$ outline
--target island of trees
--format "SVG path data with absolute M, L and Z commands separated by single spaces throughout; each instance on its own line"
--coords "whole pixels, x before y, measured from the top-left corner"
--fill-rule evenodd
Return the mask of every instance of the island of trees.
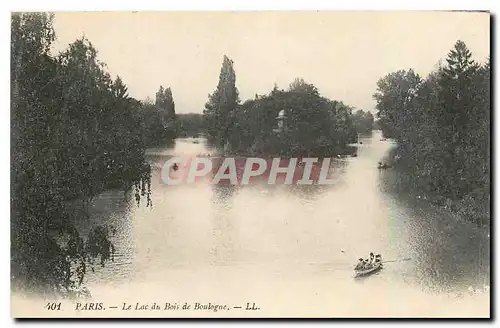
M 321 96 L 317 88 L 300 78 L 295 79 L 286 90 L 280 90 L 276 85 L 267 95 L 255 95 L 255 98 L 241 103 L 236 85 L 236 76 L 233 66 L 233 61 L 224 55 L 218 86 L 210 96 L 204 111 L 208 138 L 217 146 L 224 147 L 226 151 L 234 154 L 255 155 L 304 156 L 326 157 L 346 153 L 347 144 L 357 142 L 357 132 L 352 113 L 353 108 L 339 101 L 331 100 Z M 359 128 L 368 130 L 368 125 L 359 124 Z

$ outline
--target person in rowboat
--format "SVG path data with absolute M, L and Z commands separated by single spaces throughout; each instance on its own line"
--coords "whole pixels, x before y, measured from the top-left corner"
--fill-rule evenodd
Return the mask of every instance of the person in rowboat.
M 359 261 L 355 267 L 354 270 L 363 270 L 365 265 L 365 262 L 363 258 L 359 258 Z
M 378 253 L 375 257 L 375 259 L 373 264 L 374 266 L 378 266 L 382 265 L 381 259 L 381 255 L 379 254 Z
M 373 252 L 370 252 L 370 255 L 368 259 L 364 260 L 364 265 L 363 269 L 367 270 L 372 268 L 374 264 L 374 261 L 375 257 Z
M 363 261 L 364 265 L 362 269 L 363 270 L 367 270 L 371 268 L 371 263 L 370 265 L 369 259 L 366 259 Z

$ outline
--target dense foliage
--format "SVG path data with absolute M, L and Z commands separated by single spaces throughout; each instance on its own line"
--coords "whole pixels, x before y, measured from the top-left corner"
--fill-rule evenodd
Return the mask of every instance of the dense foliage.
M 472 55 L 462 41 L 458 41 L 447 56 L 446 65 L 423 79 L 412 70 L 403 70 L 389 74 L 378 81 L 378 89 L 374 97 L 376 99 L 380 126 L 385 136 L 395 138 L 398 143 L 397 151 L 402 164 L 408 169 L 407 181 L 423 189 L 438 201 L 443 202 L 454 210 L 477 222 L 487 223 L 489 219 L 490 185 L 490 62 L 480 65 L 471 59 Z
M 105 70 L 105 65 L 97 59 L 97 51 L 87 39 L 83 38 L 72 43 L 68 49 L 56 56 L 50 55 L 50 48 L 55 36 L 52 25 L 52 15 L 44 13 L 14 13 L 12 17 L 11 62 L 11 168 L 12 175 L 11 194 L 11 250 L 12 278 L 29 289 L 41 288 L 45 291 L 71 293 L 80 287 L 88 263 L 93 263 L 92 259 L 100 256 L 100 264 L 112 257 L 113 247 L 107 237 L 107 227 L 98 226 L 85 238 L 75 228 L 75 218 L 69 214 L 68 205 L 80 201 L 87 203 L 98 194 L 108 189 L 117 189 L 135 191 L 135 199 L 140 201 L 141 196 L 146 196 L 150 205 L 150 166 L 145 162 L 141 103 L 128 95 L 126 86 L 118 76 L 114 81 Z
M 154 103 L 148 100 L 142 102 L 140 107 L 142 127 L 141 134 L 142 134 L 144 143 L 148 146 L 156 146 L 171 142 L 178 134 L 178 128 L 177 116 L 175 110 L 175 104 L 173 98 L 171 88 L 164 89 L 161 85 L 156 95 L 156 99 Z
M 358 133 L 368 133 L 372 131 L 374 126 L 374 119 L 373 115 L 370 111 L 365 112 L 362 110 L 357 110 L 352 116 L 353 123 L 355 128 Z
M 178 136 L 181 137 L 198 137 L 202 135 L 205 135 L 207 131 L 206 126 L 206 122 L 204 119 L 202 114 L 194 113 L 188 113 L 186 114 L 177 114 L 178 130 L 179 131 Z
M 204 115 L 206 119 L 208 128 L 208 135 L 219 145 L 224 145 L 227 151 L 251 155 L 273 155 L 277 154 L 299 156 L 330 156 L 344 152 L 348 143 L 357 142 L 357 134 L 352 119 L 352 109 L 341 102 L 330 100 L 321 96 L 315 86 L 307 83 L 302 79 L 297 79 L 291 83 L 288 91 L 280 90 L 276 87 L 267 95 L 258 96 L 239 105 L 238 92 L 235 86 L 235 74 L 232 61 L 225 56 L 218 85 L 214 94 L 210 96 Z

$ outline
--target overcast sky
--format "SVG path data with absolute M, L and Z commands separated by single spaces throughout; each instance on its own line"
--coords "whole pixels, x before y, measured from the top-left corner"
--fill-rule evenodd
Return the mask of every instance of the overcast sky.
M 489 15 L 484 13 L 446 12 L 395 12 L 387 13 L 365 12 L 312 12 L 180 13 L 159 13 L 55 13 L 55 30 L 58 38 L 54 51 L 63 50 L 70 43 L 84 35 L 92 42 L 98 51 L 98 57 L 108 65 L 108 70 L 113 76 L 120 75 L 129 88 L 130 95 L 138 99 L 153 98 L 160 85 L 172 88 L 177 113 L 202 112 L 208 96 L 216 87 L 224 53 L 233 60 L 240 97 L 244 100 L 270 91 L 275 83 L 281 88 L 286 88 L 295 77 L 301 77 L 317 86 L 322 95 L 335 100 L 340 100 L 359 109 L 374 110 L 375 103 L 372 98 L 378 79 L 388 73 L 399 69 L 412 68 L 425 77 L 443 59 L 458 39 L 464 40 L 477 61 L 483 62 L 489 54 Z

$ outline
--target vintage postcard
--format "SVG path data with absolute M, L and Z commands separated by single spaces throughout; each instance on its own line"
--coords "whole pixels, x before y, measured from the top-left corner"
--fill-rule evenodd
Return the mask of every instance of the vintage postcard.
M 12 12 L 11 21 L 11 314 L 16 318 L 490 318 L 490 14 L 486 12 L 418 11 L 394 12 L 264 12 Z

